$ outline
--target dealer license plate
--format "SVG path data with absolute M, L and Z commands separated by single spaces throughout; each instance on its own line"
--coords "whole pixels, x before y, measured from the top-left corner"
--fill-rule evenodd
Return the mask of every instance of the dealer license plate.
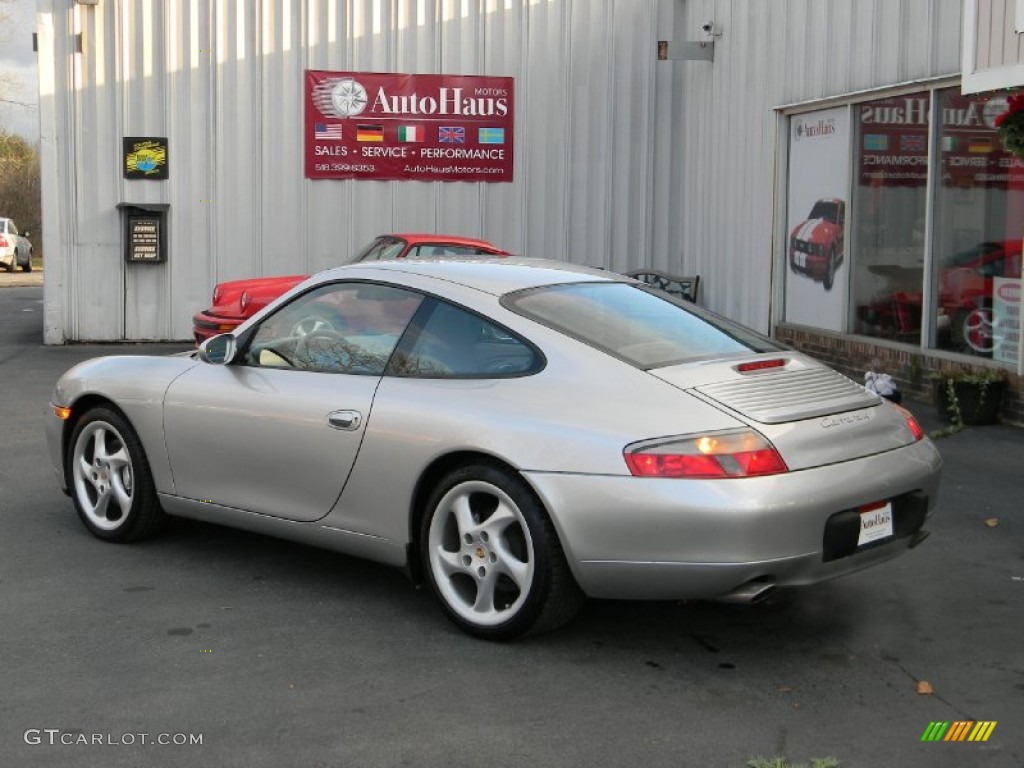
M 889 537 L 893 535 L 893 511 L 891 502 L 879 502 L 860 507 L 860 529 L 858 541 L 858 547 Z

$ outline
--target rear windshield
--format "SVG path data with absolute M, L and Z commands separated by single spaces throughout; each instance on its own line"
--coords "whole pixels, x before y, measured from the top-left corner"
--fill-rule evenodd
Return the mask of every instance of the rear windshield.
M 639 368 L 650 369 L 701 359 L 779 350 L 783 347 L 751 330 L 677 300 L 655 289 L 624 283 L 590 282 L 547 286 L 506 295 L 502 303 L 510 309 L 619 358 Z

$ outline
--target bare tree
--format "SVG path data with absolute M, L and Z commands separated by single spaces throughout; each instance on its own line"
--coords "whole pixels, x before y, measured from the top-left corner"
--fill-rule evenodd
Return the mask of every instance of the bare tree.
M 36 253 L 40 253 L 41 240 L 38 236 L 41 224 L 41 185 L 39 157 L 35 147 L 22 137 L 0 130 L 0 215 L 13 218 L 21 230 L 29 230 L 34 234 L 32 238 Z

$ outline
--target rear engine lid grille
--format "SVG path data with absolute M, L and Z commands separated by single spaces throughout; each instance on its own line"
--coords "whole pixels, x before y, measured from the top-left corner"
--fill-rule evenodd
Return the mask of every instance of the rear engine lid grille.
M 695 391 L 748 418 L 765 424 L 774 424 L 805 419 L 873 406 L 880 402 L 880 398 L 848 378 L 829 369 L 815 367 L 799 370 L 766 371 L 747 377 L 698 386 Z

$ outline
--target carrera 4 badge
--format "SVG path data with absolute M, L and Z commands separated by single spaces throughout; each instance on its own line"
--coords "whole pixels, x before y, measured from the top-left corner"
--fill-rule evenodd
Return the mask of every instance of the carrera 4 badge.
M 821 427 L 827 429 L 837 427 L 852 426 L 872 419 L 870 412 L 860 411 L 855 412 L 833 415 L 823 418 L 820 423 Z

